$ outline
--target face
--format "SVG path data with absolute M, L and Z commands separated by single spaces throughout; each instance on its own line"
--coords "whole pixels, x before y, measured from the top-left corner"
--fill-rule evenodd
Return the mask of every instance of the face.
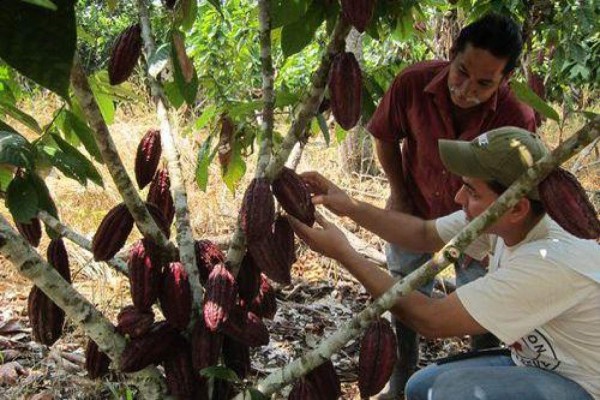
M 478 179 L 466 177 L 463 177 L 463 184 L 455 196 L 455 202 L 462 206 L 462 208 L 466 215 L 468 220 L 470 221 L 479 215 L 489 207 L 499 196 L 493 191 L 492 191 L 485 181 Z
M 461 108 L 468 108 L 476 106 L 488 100 L 496 91 L 506 77 L 502 72 L 508 60 L 498 58 L 491 54 L 489 51 L 477 48 L 468 43 L 462 52 L 456 54 L 451 63 L 448 79 L 448 86 L 452 101 L 455 105 Z

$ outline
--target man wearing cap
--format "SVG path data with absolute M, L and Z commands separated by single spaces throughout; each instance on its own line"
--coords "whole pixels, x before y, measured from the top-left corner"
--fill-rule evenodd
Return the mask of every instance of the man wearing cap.
M 581 239 L 567 232 L 545 213 L 536 189 L 521 199 L 466 249 L 466 253 L 475 259 L 490 258 L 490 271 L 486 276 L 462 286 L 444 299 L 430 298 L 417 291 L 399 298 L 392 310 L 394 316 L 419 333 L 430 338 L 492 333 L 502 340 L 510 350 L 510 354 L 485 355 L 431 365 L 410 377 L 405 390 L 407 400 L 475 399 L 580 400 L 600 399 L 600 248 L 595 241 Z M 426 220 L 404 213 L 380 209 L 352 198 L 316 172 L 305 173 L 303 177 L 314 193 L 313 201 L 351 219 L 390 242 L 415 251 L 435 252 L 493 203 L 506 188 L 547 152 L 539 138 L 519 128 L 507 127 L 490 131 L 471 141 L 439 140 L 439 149 L 442 162 L 449 171 L 461 177 L 462 185 L 454 198 L 463 210 L 432 220 Z M 374 297 L 380 296 L 394 284 L 395 279 L 356 252 L 339 229 L 319 216 L 317 220 L 322 227 L 311 228 L 290 217 L 296 232 L 311 248 L 339 261 L 357 278 Z
M 448 174 L 437 154 L 437 139 L 451 139 L 470 140 L 486 131 L 507 125 L 520 127 L 534 132 L 536 128 L 535 116 L 531 108 L 519 102 L 509 88 L 508 81 L 518 61 L 522 46 L 521 28 L 508 17 L 495 14 L 489 14 L 463 28 L 454 42 L 450 61 L 425 61 L 405 68 L 392 84 L 382 99 L 366 129 L 374 136 L 377 155 L 390 185 L 388 208 L 428 219 L 437 218 L 459 209 L 452 199 L 461 184 L 459 179 Z M 398 326 L 399 359 L 405 364 L 397 369 L 390 384 L 390 396 L 380 398 L 395 398 L 416 365 L 418 356 L 418 337 L 406 327 Z M 431 257 L 431 253 L 411 252 L 391 242 L 385 248 L 388 267 L 394 276 L 405 276 Z M 467 257 L 455 265 L 458 286 L 485 274 L 485 265 Z M 473 347 L 485 347 L 489 338 L 477 337 Z M 431 294 L 432 284 L 420 289 L 427 294 Z M 398 145 L 402 141 L 401 151 Z

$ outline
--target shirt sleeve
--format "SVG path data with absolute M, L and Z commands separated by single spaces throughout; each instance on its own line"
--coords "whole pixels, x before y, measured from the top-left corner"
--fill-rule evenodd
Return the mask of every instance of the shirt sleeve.
M 396 142 L 400 139 L 406 136 L 403 130 L 402 115 L 404 111 L 404 107 L 402 103 L 402 99 L 405 94 L 403 74 L 400 74 L 394 81 L 383 97 L 371 118 L 367 126 L 367 130 L 377 139 L 387 142 Z
M 468 222 L 465 213 L 462 211 L 458 211 L 435 220 L 435 226 L 438 234 L 444 243 L 447 243 L 463 229 L 468 225 Z M 466 254 L 479 261 L 480 261 L 487 256 L 491 249 L 489 235 L 481 235 L 470 244 L 465 251 Z

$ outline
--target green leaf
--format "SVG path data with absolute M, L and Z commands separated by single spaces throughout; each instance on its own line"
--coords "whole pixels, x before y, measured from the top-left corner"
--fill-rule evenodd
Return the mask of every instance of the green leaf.
M 541 114 L 546 117 L 552 119 L 556 121 L 560 121 L 560 117 L 558 113 L 549 105 L 545 102 L 530 89 L 528 85 L 517 81 L 512 80 L 510 85 L 515 94 L 519 100 L 527 104 L 533 108 Z
M 157 78 L 160 73 L 168 64 L 171 54 L 171 43 L 165 43 L 160 46 L 156 50 L 149 59 L 149 65 L 148 72 L 152 77 Z
M 107 125 L 111 125 L 114 121 L 114 117 L 115 109 L 113 101 L 113 97 L 110 93 L 110 88 L 105 87 L 109 85 L 107 80 L 106 83 L 98 73 L 89 79 L 90 85 L 95 98 L 102 115 Z
M 18 167 L 32 168 L 33 163 L 33 159 L 30 144 L 24 137 L 14 132 L 0 131 L 0 164 L 7 164 Z
M 73 113 L 65 109 L 65 122 L 64 129 L 77 136 L 78 138 L 84 146 L 87 152 L 98 162 L 102 164 L 103 160 L 99 149 L 95 140 L 93 131 L 85 122 L 80 119 Z
M 337 143 L 341 143 L 346 137 L 348 132 L 342 128 L 339 124 L 336 123 L 335 134 Z
M 198 77 L 195 68 L 194 68 L 192 80 L 187 83 L 182 72 L 175 49 L 175 47 L 172 43 L 171 48 L 171 57 L 174 68 L 174 78 L 180 93 L 183 97 L 188 105 L 193 105 L 196 99 L 199 83 Z
M 58 220 L 58 211 L 48 189 L 44 180 L 35 174 L 31 174 L 31 178 L 37 194 L 38 200 L 38 211 L 43 210 Z M 51 239 L 55 239 L 60 237 L 60 233 L 45 224 L 45 230 L 47 234 Z
M 330 144 L 330 138 L 329 129 L 327 125 L 327 123 L 322 114 L 317 114 L 316 116 L 316 120 L 318 123 L 320 129 L 323 134 L 325 140 L 328 147 Z
M 231 160 L 225 169 L 223 175 L 223 180 L 226 185 L 231 192 L 235 194 L 235 189 L 237 185 L 246 172 L 246 164 L 241 154 L 241 146 L 237 141 L 233 147 L 232 156 Z
M 170 103 L 173 108 L 178 109 L 185 101 L 182 95 L 176 82 L 164 82 L 163 86 L 166 95 Z
M 9 185 L 13 178 L 13 171 L 11 167 L 6 165 L 0 165 L 0 191 L 1 193 L 5 193 Z
M 240 381 L 236 373 L 230 369 L 223 366 L 211 366 L 213 367 L 208 367 L 201 370 L 200 373 L 204 377 L 221 379 L 227 381 L 236 383 L 240 382 Z
M 208 0 L 209 3 L 223 16 L 221 8 L 221 5 L 219 0 Z
M 38 209 L 38 199 L 36 189 L 29 175 L 22 176 L 24 177 L 18 176 L 14 177 L 8 186 L 6 197 L 6 205 L 9 210 L 16 221 L 19 222 L 26 223 L 36 216 Z
M 254 388 L 250 388 L 248 391 L 250 396 L 250 399 L 253 400 L 269 400 L 269 397 L 265 396 L 263 393 L 258 390 Z
M 188 8 L 186 9 L 183 17 L 182 26 L 185 30 L 189 30 L 192 29 L 194 22 L 196 19 L 198 6 L 197 5 L 197 0 L 187 0 L 186 4 L 189 4 Z
M 212 119 L 216 113 L 217 110 L 216 106 L 212 105 L 206 108 L 201 115 L 195 122 L 195 129 L 199 130 L 203 128 Z
M 66 99 L 68 98 L 69 79 L 76 45 L 76 32 L 74 0 L 53 0 L 58 9 L 55 11 L 26 3 L 20 0 L 3 0 L 0 10 L 0 58 L 22 74 Z
M 319 1 L 315 1 L 304 16 L 300 20 L 283 26 L 281 40 L 281 46 L 284 57 L 288 57 L 299 52 L 307 46 L 313 39 L 316 31 L 322 23 L 324 19 L 324 11 Z
M 81 153 L 58 135 L 54 133 L 51 136 L 55 143 L 47 143 L 43 144 L 42 150 L 49 156 L 51 163 L 68 177 L 76 180 L 85 186 L 88 179 L 100 186 L 103 187 L 103 183 L 102 178 L 92 163 Z
M 209 166 L 217 150 L 211 151 L 212 136 L 209 136 L 205 141 L 199 150 L 197 158 L 197 163 L 195 173 L 196 182 L 201 191 L 206 191 L 208 180 L 208 172 Z
M 230 116 L 235 119 L 246 116 L 253 113 L 255 111 L 262 109 L 263 102 L 259 100 L 253 100 L 255 101 L 241 102 L 231 102 L 229 107 L 227 111 Z
M 17 120 L 26 126 L 33 131 L 38 134 L 43 133 L 41 128 L 35 119 L 26 113 L 20 110 L 13 105 L 5 101 L 0 100 L 0 113 L 8 115 Z
M 298 20 L 304 15 L 305 15 L 311 2 L 308 0 L 269 0 L 269 5 L 271 16 L 271 28 L 274 29 L 289 24 Z
M 52 1 L 48 0 L 21 0 L 24 2 L 39 6 L 48 9 L 52 11 L 57 11 L 58 9 L 57 7 Z

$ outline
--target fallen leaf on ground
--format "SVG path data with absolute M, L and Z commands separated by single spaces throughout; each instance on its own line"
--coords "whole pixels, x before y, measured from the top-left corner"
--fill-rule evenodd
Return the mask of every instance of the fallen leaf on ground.
M 17 383 L 18 378 L 22 375 L 27 375 L 27 372 L 18 362 L 14 361 L 0 365 L 0 384 L 13 385 Z

